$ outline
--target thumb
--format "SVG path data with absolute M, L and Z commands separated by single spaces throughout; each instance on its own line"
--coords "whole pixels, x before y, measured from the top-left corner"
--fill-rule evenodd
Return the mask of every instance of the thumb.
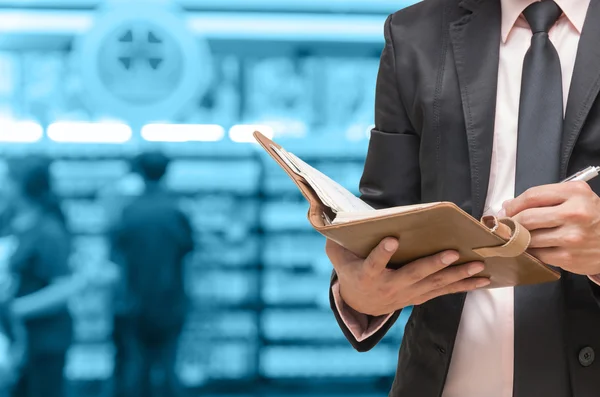
M 399 244 L 398 240 L 394 238 L 386 238 L 380 242 L 380 243 L 369 255 L 365 260 L 363 264 L 363 271 L 372 276 L 376 276 L 383 272 L 395 252 L 397 251 Z

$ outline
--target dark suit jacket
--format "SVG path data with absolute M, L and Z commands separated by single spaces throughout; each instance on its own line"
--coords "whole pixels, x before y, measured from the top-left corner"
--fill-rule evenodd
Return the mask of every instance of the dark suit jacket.
M 360 188 L 364 200 L 377 208 L 436 201 L 452 201 L 478 219 L 483 213 L 490 172 L 497 86 L 501 17 L 500 0 L 426 0 L 389 16 L 385 24 L 385 47 L 382 54 L 377 84 L 375 122 Z M 540 332 L 555 332 L 563 342 L 527 351 L 529 339 L 521 343 L 529 362 L 514 362 L 529 385 L 515 392 L 515 396 L 574 397 L 595 397 L 600 395 L 600 359 L 594 360 L 594 352 L 600 353 L 600 325 L 599 288 L 585 277 L 565 273 L 547 295 L 549 301 L 560 301 L 562 305 L 560 321 L 556 327 L 550 327 L 541 319 Z M 400 352 L 397 372 L 390 396 L 401 397 L 439 397 L 443 391 L 466 294 L 458 294 L 438 298 L 415 308 L 406 328 Z M 590 165 L 600 165 L 600 99 L 596 99 L 600 86 L 600 0 L 592 0 L 580 41 L 564 124 L 561 165 L 562 178 Z M 393 321 L 367 340 L 358 343 L 343 323 L 333 305 L 333 310 L 343 332 L 357 350 L 364 351 L 373 348 L 389 329 Z M 564 350 L 559 370 L 544 371 L 545 352 Z M 600 177 L 589 183 L 596 193 L 600 193 Z M 531 301 L 528 310 L 538 310 Z M 522 336 L 518 327 L 514 339 Z

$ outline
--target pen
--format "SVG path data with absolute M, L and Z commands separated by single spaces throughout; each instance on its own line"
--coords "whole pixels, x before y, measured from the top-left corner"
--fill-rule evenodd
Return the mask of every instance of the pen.
M 561 181 L 561 183 L 572 181 L 588 181 L 594 178 L 600 174 L 600 167 L 590 166 L 580 171 Z

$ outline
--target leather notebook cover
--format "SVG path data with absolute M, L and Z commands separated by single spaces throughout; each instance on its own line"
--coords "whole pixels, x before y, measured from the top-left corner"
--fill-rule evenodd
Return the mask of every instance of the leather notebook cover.
M 267 152 L 284 170 L 297 186 L 309 203 L 308 219 L 313 228 L 326 237 L 343 246 L 360 257 L 366 257 L 375 246 L 385 237 L 396 237 L 399 241 L 399 248 L 392 258 L 388 267 L 397 268 L 416 259 L 435 254 L 448 249 L 457 250 L 460 254 L 458 264 L 474 261 L 485 261 L 486 269 L 479 276 L 489 277 L 491 281 L 489 288 L 534 284 L 558 280 L 561 274 L 526 252 L 530 239 L 529 232 L 511 218 L 499 219 L 489 216 L 478 221 L 451 202 L 441 202 L 422 208 L 417 207 L 402 213 L 387 215 L 340 224 L 327 225 L 323 216 L 327 209 L 309 184 L 286 164 L 271 147 L 282 148 L 260 133 L 255 131 L 254 137 Z

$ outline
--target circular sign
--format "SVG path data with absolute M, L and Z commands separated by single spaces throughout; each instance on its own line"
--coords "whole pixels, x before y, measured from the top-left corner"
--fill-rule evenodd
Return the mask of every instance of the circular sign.
M 165 120 L 172 117 L 193 99 L 205 93 L 211 80 L 212 70 L 210 51 L 206 40 L 194 35 L 186 28 L 184 19 L 169 8 L 159 5 L 126 2 L 106 9 L 100 13 L 92 28 L 77 42 L 75 52 L 85 92 L 85 97 L 92 109 L 101 111 L 122 119 L 140 121 Z

